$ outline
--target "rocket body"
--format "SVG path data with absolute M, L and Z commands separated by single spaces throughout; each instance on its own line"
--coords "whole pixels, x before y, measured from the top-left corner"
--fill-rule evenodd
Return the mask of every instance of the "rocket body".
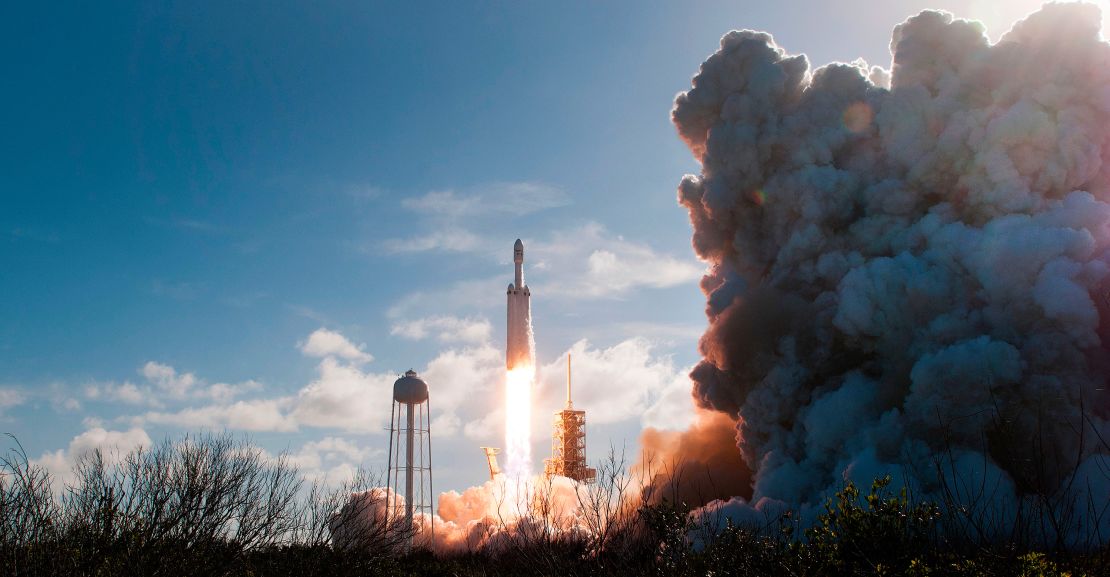
M 506 369 L 511 370 L 525 366 L 534 366 L 534 342 L 531 325 L 530 312 L 530 289 L 524 284 L 523 275 L 523 244 L 518 238 L 514 246 L 515 279 L 513 283 L 508 286 L 507 293 L 507 328 Z

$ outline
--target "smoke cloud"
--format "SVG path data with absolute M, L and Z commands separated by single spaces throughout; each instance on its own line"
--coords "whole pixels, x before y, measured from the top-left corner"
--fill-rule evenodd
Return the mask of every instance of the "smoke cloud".
M 501 552 L 516 540 L 534 537 L 538 532 L 547 534 L 589 531 L 590 527 L 580 512 L 581 504 L 590 502 L 584 486 L 567 477 L 535 478 L 520 482 L 499 474 L 497 478 L 459 492 L 452 490 L 439 494 L 435 516 L 415 511 L 413 518 L 412 545 L 442 553 L 460 553 L 481 550 Z M 407 543 L 404 517 L 406 498 L 385 487 L 376 487 L 368 490 L 352 493 L 330 520 L 329 529 L 334 543 L 341 547 L 377 547 L 387 549 L 403 548 Z
M 682 179 L 677 196 L 692 218 L 694 251 L 711 266 L 702 280 L 709 326 L 699 344 L 704 359 L 691 373 L 699 406 L 726 414 L 738 423 L 738 448 L 754 476 L 749 502 L 769 499 L 812 508 L 847 478 L 865 484 L 885 473 L 927 494 L 962 479 L 988 480 L 993 492 L 978 497 L 1011 512 L 1033 494 L 1060 496 L 1081 475 L 1087 487 L 1106 487 L 1110 402 L 1107 392 L 1110 240 L 1110 46 L 1099 37 L 1100 13 L 1092 4 L 1050 4 L 1018 23 L 993 46 L 981 25 L 930 10 L 895 27 L 890 47 L 894 59 L 890 72 L 862 63 L 832 64 L 811 71 L 805 55 L 789 55 L 769 34 L 747 30 L 729 32 L 674 103 L 672 121 L 703 169 Z M 1104 491 L 1092 504 L 1103 510 L 1110 499 Z
M 643 455 L 637 466 L 639 476 L 646 477 L 647 487 L 643 498 L 651 504 L 665 499 L 673 503 L 682 503 L 692 507 L 699 507 L 716 500 L 739 496 L 746 499 L 751 499 L 751 471 L 736 449 L 736 423 L 728 416 L 719 412 L 699 410 L 692 426 L 687 431 L 665 431 L 648 428 L 642 433 L 640 441 Z

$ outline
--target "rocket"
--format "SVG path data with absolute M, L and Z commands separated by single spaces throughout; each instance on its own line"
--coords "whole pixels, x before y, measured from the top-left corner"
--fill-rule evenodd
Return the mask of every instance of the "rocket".
M 522 241 L 517 239 L 514 246 L 514 253 L 515 275 L 514 282 L 508 285 L 507 294 L 507 332 L 506 365 L 508 370 L 524 366 L 534 366 L 533 354 L 534 344 L 530 315 L 530 289 L 524 284 L 523 275 L 524 249 Z

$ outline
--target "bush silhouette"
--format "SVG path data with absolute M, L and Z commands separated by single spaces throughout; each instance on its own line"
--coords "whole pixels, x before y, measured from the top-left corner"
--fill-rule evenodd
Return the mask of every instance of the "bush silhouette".
M 77 460 L 69 486 L 59 489 L 46 471 L 30 462 L 19 444 L 0 459 L 0 574 L 18 576 L 194 575 L 198 576 L 425 575 L 573 575 L 592 576 L 621 575 L 899 575 L 914 576 L 1015 575 L 1033 577 L 1110 574 L 1110 550 L 1106 545 L 1078 552 L 1039 550 L 1024 541 L 985 543 L 962 540 L 943 531 L 957 513 L 931 502 L 916 501 L 905 489 L 893 491 L 889 476 L 875 480 L 866 494 L 848 482 L 828 501 L 812 526 L 803 530 L 790 510 L 760 526 L 742 526 L 677 501 L 653 497 L 650 471 L 631 473 L 614 451 L 598 467 L 598 482 L 579 492 L 576 511 L 571 518 L 550 499 L 550 488 L 537 487 L 522 520 L 502 520 L 492 529 L 504 537 L 460 552 L 439 554 L 398 546 L 409 537 L 399 526 L 371 513 L 382 505 L 381 477 L 363 471 L 337 488 L 307 482 L 285 456 L 269 457 L 245 440 L 224 434 L 189 436 L 119 455 L 95 451 Z M 664 490 L 654 496 L 681 494 Z

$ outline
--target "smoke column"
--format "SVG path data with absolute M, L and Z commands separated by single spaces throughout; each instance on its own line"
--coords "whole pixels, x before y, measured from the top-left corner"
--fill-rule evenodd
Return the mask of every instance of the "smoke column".
M 737 446 L 754 475 L 752 499 L 815 507 L 846 478 L 864 484 L 887 472 L 927 494 L 961 482 L 984 489 L 972 497 L 1012 513 L 1036 494 L 1053 496 L 1072 489 L 1104 509 L 1110 498 L 1108 363 L 1110 235 L 1110 45 L 1100 40 L 1098 8 L 1084 4 L 1050 4 L 1018 23 L 993 46 L 981 26 L 941 12 L 925 11 L 896 26 L 890 46 L 893 60 L 890 72 L 864 63 L 834 64 L 811 71 L 805 56 L 788 54 L 766 33 L 745 30 L 729 32 L 674 103 L 672 122 L 703 168 L 679 184 L 678 201 L 690 212 L 695 252 L 711 266 L 702 282 L 709 325 L 699 344 L 703 359 L 691 373 L 698 405 L 727 414 L 738 424 Z

